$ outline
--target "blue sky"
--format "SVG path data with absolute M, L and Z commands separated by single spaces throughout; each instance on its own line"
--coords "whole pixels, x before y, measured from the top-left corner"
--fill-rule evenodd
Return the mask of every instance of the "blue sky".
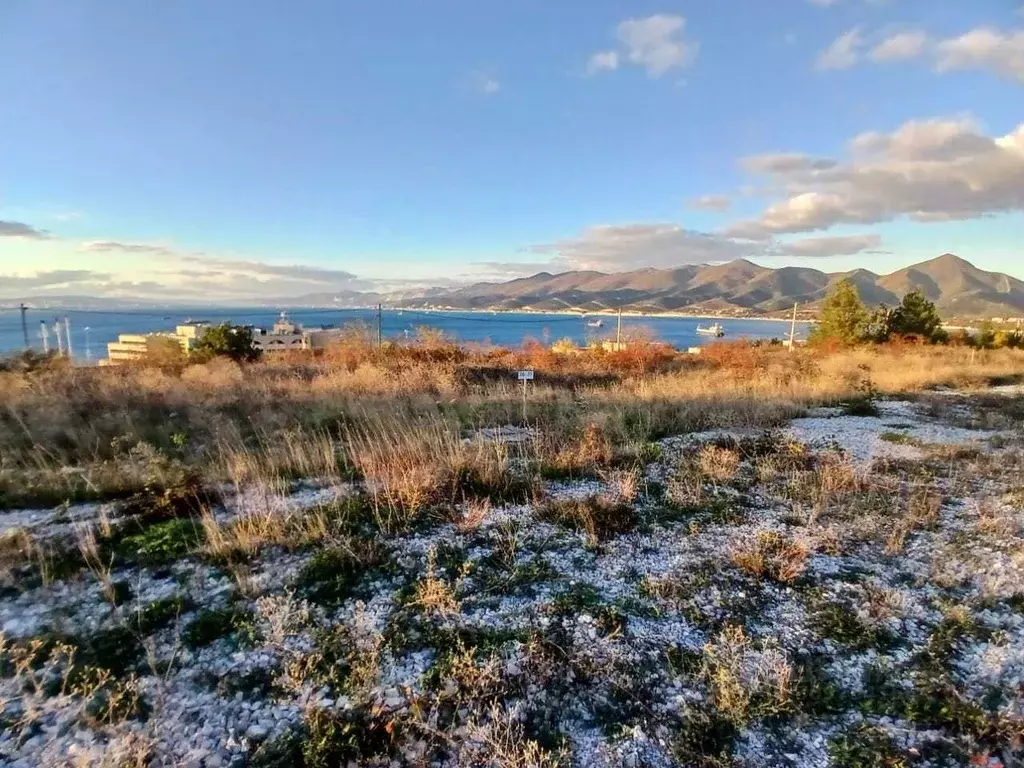
M 0 294 L 67 293 L 225 298 L 511 277 L 546 269 L 662 267 L 743 257 L 768 265 L 797 264 L 833 271 L 862 267 L 884 272 L 952 250 L 981 266 L 1024 277 L 1024 21 L 1017 0 L 746 0 L 643 2 L 520 0 L 382 0 L 376 3 L 178 0 L 165 4 L 120 0 L 6 0 L 0 14 Z

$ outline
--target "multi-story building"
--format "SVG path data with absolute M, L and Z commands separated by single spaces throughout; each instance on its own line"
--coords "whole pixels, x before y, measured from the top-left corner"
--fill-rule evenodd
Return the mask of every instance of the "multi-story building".
M 108 343 L 108 358 L 101 364 L 114 365 L 140 360 L 152 354 L 155 348 L 165 339 L 178 343 L 185 354 L 191 352 L 209 327 L 208 322 L 195 322 L 177 326 L 174 332 L 156 332 L 145 334 L 120 334 L 117 342 Z M 326 328 L 304 329 L 301 324 L 291 321 L 283 311 L 269 332 L 253 327 L 253 342 L 261 352 L 269 354 L 299 350 L 322 349 L 340 336 L 340 329 Z

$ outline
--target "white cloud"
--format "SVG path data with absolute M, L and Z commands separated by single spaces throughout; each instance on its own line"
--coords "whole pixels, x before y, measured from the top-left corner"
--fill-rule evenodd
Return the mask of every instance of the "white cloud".
M 956 70 L 990 70 L 1005 78 L 1024 83 L 1024 30 L 1002 33 L 996 30 L 984 28 L 978 28 L 959 37 L 942 41 L 936 47 L 936 69 L 941 72 Z
M 530 247 L 528 251 L 538 254 L 549 254 L 553 256 L 553 266 L 572 269 L 617 270 L 650 267 L 666 268 L 686 264 L 728 261 L 749 255 L 752 247 L 717 235 L 690 230 L 673 223 L 643 223 L 620 225 L 605 225 L 590 227 L 579 236 Z
M 1024 83 L 1024 30 L 1002 31 L 989 28 L 977 28 L 959 36 L 942 40 L 932 40 L 924 30 L 907 30 L 879 40 L 867 54 L 867 58 L 877 64 L 924 59 L 930 60 L 937 73 L 971 70 L 991 72 L 1008 80 Z M 818 69 L 840 69 L 852 67 L 861 61 L 868 43 L 860 28 L 854 28 L 840 37 L 817 58 Z
M 924 120 L 907 122 L 894 132 L 889 134 L 873 131 L 860 134 L 850 142 L 850 148 L 858 153 L 870 155 L 886 155 L 898 160 L 952 160 L 977 153 L 983 153 L 992 145 L 992 140 L 982 135 L 979 125 L 967 115 L 955 118 Z
M 612 71 L 618 69 L 620 62 L 620 58 L 618 52 L 614 51 L 604 51 L 595 53 L 591 56 L 587 66 L 587 74 L 595 74 L 604 71 Z
M 115 290 L 121 293 L 134 291 L 141 296 L 177 297 L 210 300 L 239 300 L 245 298 L 281 298 L 311 293 L 374 289 L 374 281 L 361 279 L 347 270 L 299 264 L 273 264 L 249 259 L 227 258 L 197 251 L 184 250 L 168 244 L 111 240 L 97 240 L 78 243 L 75 251 L 81 254 L 101 254 L 112 258 L 129 259 L 136 257 L 137 266 L 131 270 L 132 280 L 122 279 L 116 284 L 94 286 L 93 295 L 106 295 Z M 164 286 L 158 291 L 152 286 Z
M 4 221 L 0 220 L 0 237 L 6 237 L 30 239 L 48 239 L 51 235 L 44 230 L 41 230 L 24 223 L 12 221 Z
M 108 240 L 99 240 L 97 241 L 87 241 L 80 244 L 78 250 L 85 253 L 119 253 L 156 256 L 175 256 L 179 253 L 166 246 L 158 244 L 125 242 Z
M 729 197 L 725 195 L 703 195 L 690 201 L 690 207 L 695 209 L 713 212 L 723 212 L 728 210 L 731 206 L 731 201 Z
M 341 288 L 351 288 L 353 281 L 357 280 L 356 275 L 344 270 L 296 264 L 286 265 L 274 265 L 256 261 L 212 258 L 203 256 L 183 256 L 182 261 L 198 269 L 250 277 L 254 279 L 268 281 L 281 279 L 297 283 L 304 282 L 316 285 L 329 285 Z
M 671 70 L 688 66 L 698 56 L 699 44 L 684 38 L 686 21 L 682 16 L 659 14 L 650 17 L 625 20 L 617 26 L 617 36 L 621 45 L 620 49 L 598 52 L 591 56 L 586 69 L 590 74 L 617 69 L 627 63 L 644 68 L 651 77 L 657 78 Z
M 868 56 L 876 63 L 884 63 L 908 60 L 918 57 L 924 50 L 928 42 L 928 37 L 925 32 L 917 30 L 898 33 L 887 38 L 875 46 Z
M 70 288 L 79 292 L 83 286 L 92 286 L 101 284 L 112 279 L 111 274 L 79 269 L 80 270 L 56 270 L 40 271 L 27 275 L 0 275 L 0 294 L 6 298 L 25 298 L 29 292 L 33 294 L 52 292 L 56 290 L 67 292 Z
M 741 160 L 741 164 L 746 170 L 756 173 L 791 173 L 800 171 L 823 170 L 834 167 L 837 163 L 833 160 L 822 158 L 813 158 L 800 153 L 773 153 L 745 158 Z
M 485 68 L 480 68 L 470 73 L 465 80 L 464 85 L 468 90 L 486 96 L 490 96 L 499 93 L 502 87 L 502 84 L 499 78 L 491 69 Z
M 763 240 L 779 234 L 820 231 L 838 224 L 875 224 L 905 217 L 918 221 L 969 220 L 999 213 L 1024 211 L 1024 123 L 1002 138 L 986 136 L 969 118 L 910 121 L 891 133 L 868 132 L 849 142 L 853 159 L 844 163 L 778 162 L 779 155 L 745 159 L 743 166 L 766 173 L 777 186 L 787 190 L 788 197 L 767 207 L 758 219 L 736 223 L 723 231 L 724 236 Z
M 866 252 L 878 253 L 882 243 L 882 236 L 875 234 L 866 234 L 862 235 L 838 236 L 830 236 L 807 238 L 779 243 L 774 249 L 775 254 L 798 257 L 827 257 L 843 255 L 853 255 Z
M 818 258 L 878 251 L 882 244 L 881 236 L 873 234 L 816 237 L 785 241 L 771 239 L 755 242 L 745 242 L 720 234 L 694 231 L 673 223 L 636 223 L 632 224 L 595 226 L 584 230 L 579 236 L 527 248 L 529 253 L 550 255 L 550 260 L 545 262 L 515 263 L 493 262 L 481 265 L 488 273 L 505 279 L 545 271 L 592 270 L 612 272 L 651 268 L 669 269 L 692 264 L 722 263 L 742 258 L 767 259 L 779 257 Z
M 860 51 L 863 45 L 862 30 L 858 27 L 848 31 L 835 40 L 831 45 L 818 56 L 815 67 L 822 70 L 851 68 L 860 60 Z

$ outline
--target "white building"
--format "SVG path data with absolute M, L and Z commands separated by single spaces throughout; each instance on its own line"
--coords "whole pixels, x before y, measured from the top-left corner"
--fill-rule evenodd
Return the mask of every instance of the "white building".
M 283 311 L 269 331 L 253 327 L 253 343 L 261 352 L 269 354 L 300 350 L 323 349 L 341 336 L 341 330 L 329 328 L 304 329 L 302 325 L 291 320 Z M 155 342 L 164 339 L 176 341 L 186 355 L 191 352 L 210 326 L 208 322 L 195 322 L 177 326 L 174 332 L 156 332 L 144 334 L 120 334 L 117 342 L 108 343 L 108 358 L 102 364 L 115 365 L 141 360 L 152 353 Z
M 273 353 L 297 350 L 322 349 L 340 336 L 341 331 L 337 329 L 320 328 L 305 330 L 302 325 L 289 319 L 287 312 L 282 312 L 269 333 L 260 329 L 254 329 L 254 342 L 261 351 L 267 353 Z

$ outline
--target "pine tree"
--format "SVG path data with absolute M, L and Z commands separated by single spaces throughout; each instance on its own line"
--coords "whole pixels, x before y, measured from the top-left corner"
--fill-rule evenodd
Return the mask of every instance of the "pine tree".
M 811 343 L 833 342 L 845 345 L 856 344 L 864 339 L 868 321 L 868 314 L 853 283 L 849 280 L 843 280 L 836 284 L 825 299 L 818 322 L 811 332 L 810 339 Z
M 914 290 L 904 296 L 900 306 L 895 309 L 891 318 L 891 331 L 896 334 L 907 336 L 918 336 L 930 341 L 941 341 L 945 336 L 941 319 L 934 304 L 919 290 Z

